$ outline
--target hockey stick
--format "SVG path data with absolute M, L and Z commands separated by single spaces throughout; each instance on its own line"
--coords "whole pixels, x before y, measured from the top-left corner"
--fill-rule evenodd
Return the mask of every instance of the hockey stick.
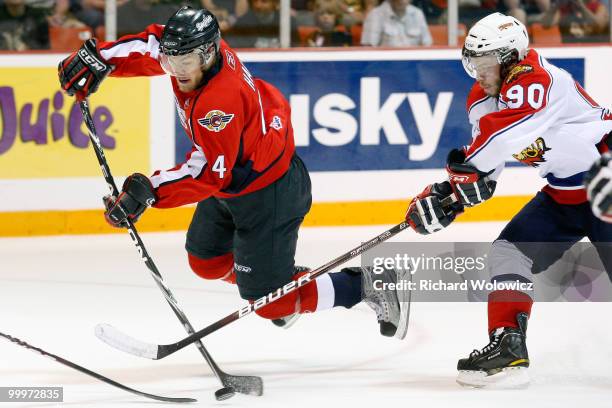
M 284 286 L 264 296 L 197 332 L 175 343 L 164 345 L 158 345 L 143 342 L 130 337 L 120 332 L 111 326 L 107 325 L 100 325 L 96 326 L 96 332 L 112 340 L 114 346 L 134 355 L 155 360 L 164 358 L 216 331 L 244 317 L 254 311 L 296 290 L 336 267 L 391 238 L 409 226 L 408 222 L 402 222 L 372 239 L 346 253 L 302 276 L 296 281 L 291 281 Z
M 187 398 L 176 398 L 160 396 L 142 392 L 126 386 L 104 376 L 56 355 L 52 354 L 12 336 L 0 332 L 0 337 L 3 337 L 9 341 L 38 353 L 45 357 L 49 357 L 55 361 L 110 385 L 131 393 L 155 400 L 166 402 L 175 402 L 179 403 L 190 402 L 197 402 L 197 399 Z
M 259 396 L 263 395 L 263 381 L 260 377 L 252 376 L 238 376 L 227 374 L 221 370 L 201 342 L 197 340 L 195 344 L 207 362 L 213 372 L 224 386 L 214 393 L 217 400 L 225 400 L 235 395 L 235 391 L 245 394 Z M 141 259 L 149 269 L 151 275 L 178 319 L 189 334 L 193 334 L 195 330 L 178 304 L 172 293 L 165 284 L 157 267 L 148 253 L 132 221 L 126 216 L 126 226 L 130 236 L 140 255 Z M 119 192 L 109 167 L 100 141 L 95 130 L 95 126 L 89 110 L 87 98 L 77 97 L 83 117 L 89 132 L 90 139 L 107 185 L 113 196 L 118 197 Z M 105 342 L 105 337 L 98 337 Z M 106 342 L 112 346 L 113 342 Z

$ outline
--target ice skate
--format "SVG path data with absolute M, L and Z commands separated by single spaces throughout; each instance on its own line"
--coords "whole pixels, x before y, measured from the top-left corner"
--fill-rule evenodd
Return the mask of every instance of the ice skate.
M 357 272 L 362 274 L 362 291 L 363 299 L 376 313 L 380 328 L 380 333 L 385 336 L 401 339 L 405 338 L 408 326 L 410 303 L 410 291 L 406 285 L 410 280 L 411 275 L 409 270 L 394 269 L 386 269 L 380 274 L 374 273 L 372 267 L 366 268 L 346 268 L 354 273 Z
M 479 388 L 522 388 L 527 386 L 530 380 L 527 371 L 529 360 L 526 344 L 527 314 L 520 312 L 517 316 L 518 328 L 503 327 L 495 329 L 490 336 L 490 343 L 481 350 L 474 350 L 469 357 L 459 360 L 457 365 L 458 373 L 457 382 L 463 386 Z

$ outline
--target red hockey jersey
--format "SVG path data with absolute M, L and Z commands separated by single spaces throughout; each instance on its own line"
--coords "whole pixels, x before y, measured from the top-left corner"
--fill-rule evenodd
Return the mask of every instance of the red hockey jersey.
M 204 75 L 204 85 L 194 91 L 186 93 L 179 90 L 175 78 L 171 77 L 178 114 L 185 132 L 194 145 L 184 162 L 169 170 L 158 170 L 150 177 L 158 198 L 155 207 L 170 208 L 201 201 L 212 196 L 226 198 L 243 195 L 265 187 L 281 177 L 287 170 L 295 149 L 288 102 L 276 88 L 262 80 L 254 79 L 232 49 L 222 40 L 220 51 L 220 62 Z M 150 25 L 143 33 L 125 36 L 114 42 L 100 42 L 98 48 L 101 56 L 114 67 L 111 76 L 123 77 L 164 75 L 159 62 L 159 42 L 163 29 L 162 25 Z

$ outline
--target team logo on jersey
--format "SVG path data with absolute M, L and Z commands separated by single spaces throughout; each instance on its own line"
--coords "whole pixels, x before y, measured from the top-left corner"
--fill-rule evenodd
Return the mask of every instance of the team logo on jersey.
M 544 154 L 551 149 L 547 147 L 543 138 L 539 137 L 534 143 L 527 147 L 517 154 L 513 154 L 514 158 L 522 163 L 532 167 L 539 167 L 539 164 L 545 162 Z
M 226 114 L 225 112 L 218 110 L 211 110 L 206 114 L 204 118 L 198 119 L 198 123 L 210 131 L 218 132 L 224 129 L 227 125 L 234 118 L 234 114 Z
M 276 116 L 274 116 L 269 126 L 274 129 L 278 131 L 282 129 L 282 123 L 280 117 Z
M 231 68 L 234 70 L 235 70 L 235 60 L 234 55 L 229 51 L 227 50 L 225 51 L 226 55 L 226 59 L 229 66 Z
M 529 73 L 533 71 L 533 67 L 529 65 L 517 65 L 510 71 L 506 78 L 505 83 L 508 84 L 516 80 L 521 75 Z

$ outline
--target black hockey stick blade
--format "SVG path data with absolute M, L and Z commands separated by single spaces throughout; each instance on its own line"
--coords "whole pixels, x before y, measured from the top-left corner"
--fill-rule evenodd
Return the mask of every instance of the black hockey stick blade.
M 112 326 L 108 324 L 98 324 L 95 328 L 95 336 L 105 343 L 114 348 L 129 354 L 154 360 L 158 359 L 157 352 L 157 345 L 146 343 L 131 337 Z M 263 381 L 261 377 L 253 376 L 242 376 L 230 375 L 217 368 L 223 384 L 226 384 L 234 390 L 243 394 L 257 396 L 263 395 Z
M 175 343 L 163 345 L 149 343 L 134 339 L 107 325 L 97 327 L 95 331 L 102 330 L 115 331 L 108 337 L 113 337 L 118 343 L 113 346 L 142 357 L 157 360 L 164 358 L 182 349 L 233 322 L 307 284 L 323 274 L 387 240 L 409 227 L 408 222 L 403 222 L 388 230 L 322 266 L 300 277 L 297 281 L 293 281 L 271 293 L 262 297 L 193 334 Z
M 187 398 L 177 398 L 160 396 L 139 391 L 124 385 L 102 375 L 63 358 L 31 345 L 19 339 L 1 332 L 0 331 L 0 336 L 11 342 L 42 355 L 50 358 L 61 364 L 69 367 L 103 382 L 120 389 L 128 392 L 134 394 L 151 399 L 164 402 L 181 403 L 186 403 L 197 402 L 197 399 Z

